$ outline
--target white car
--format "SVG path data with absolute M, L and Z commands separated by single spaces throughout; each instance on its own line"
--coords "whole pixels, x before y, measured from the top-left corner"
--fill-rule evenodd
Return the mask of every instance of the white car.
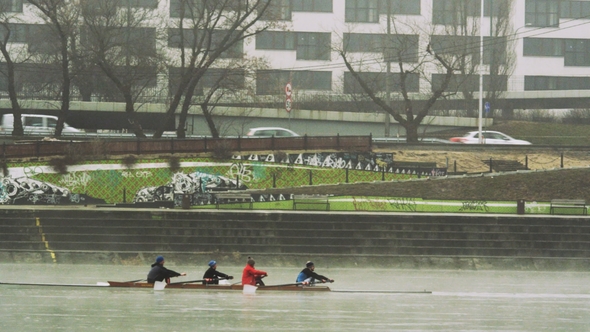
M 28 114 L 22 114 L 21 116 L 24 134 L 27 135 L 54 135 L 58 117 L 50 115 Z M 0 119 L 0 133 L 11 134 L 14 128 L 14 114 L 3 114 Z M 82 131 L 70 126 L 66 123 L 64 123 L 62 133 L 78 133 Z
M 258 127 L 256 128 L 250 128 L 247 134 L 248 137 L 273 137 L 271 136 L 278 137 L 296 137 L 300 136 L 300 135 L 291 130 L 285 128 L 277 127 Z
M 513 138 L 503 133 L 496 131 L 482 131 L 483 139 L 483 144 L 491 144 L 514 145 L 531 145 L 531 143 L 527 141 Z M 479 137 L 479 131 L 472 131 L 461 137 L 454 137 L 449 140 L 452 142 L 467 144 L 480 144 Z

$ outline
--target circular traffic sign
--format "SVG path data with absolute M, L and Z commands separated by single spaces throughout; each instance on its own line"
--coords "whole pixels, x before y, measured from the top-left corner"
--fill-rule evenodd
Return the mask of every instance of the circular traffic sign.
M 292 87 L 291 83 L 287 83 L 285 87 L 285 93 L 287 97 L 290 97 L 292 94 Z
M 290 112 L 292 109 L 292 101 L 290 97 L 287 97 L 285 103 L 285 108 L 287 112 Z

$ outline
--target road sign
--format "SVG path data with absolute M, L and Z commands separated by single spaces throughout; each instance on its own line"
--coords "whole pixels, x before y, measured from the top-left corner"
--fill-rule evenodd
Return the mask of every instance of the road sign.
M 292 93 L 292 86 L 290 82 L 286 84 L 285 89 L 285 93 L 287 97 L 291 97 Z
M 285 103 L 285 108 L 287 112 L 290 112 L 292 109 L 292 101 L 290 97 L 287 97 Z
M 489 102 L 485 102 L 484 108 L 486 113 L 489 113 L 490 109 L 490 104 Z

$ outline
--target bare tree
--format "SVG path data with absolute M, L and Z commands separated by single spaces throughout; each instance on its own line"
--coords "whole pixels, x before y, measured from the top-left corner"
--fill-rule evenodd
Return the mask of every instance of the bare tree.
M 13 49 L 11 43 L 15 38 L 16 32 L 18 28 L 15 24 L 17 21 L 15 17 L 15 13 L 11 7 L 11 3 L 7 1 L 0 1 L 0 51 L 4 59 L 5 63 L 1 71 L 6 76 L 7 82 L 7 88 L 12 110 L 14 117 L 14 122 L 12 136 L 22 136 L 24 133 L 21 115 L 23 114 L 18 100 L 16 85 L 16 64 L 13 54 Z M 17 50 L 15 51 L 21 53 Z
M 437 100 L 445 96 L 448 87 L 457 70 L 456 63 L 457 59 L 446 57 L 433 51 L 429 40 L 431 36 L 424 33 L 422 28 L 417 26 L 405 26 L 403 30 L 415 32 L 411 34 L 401 34 L 394 23 L 394 34 L 385 34 L 369 36 L 359 36 L 353 33 L 345 34 L 342 48 L 336 50 L 342 59 L 348 70 L 350 79 L 345 74 L 344 87 L 345 93 L 365 94 L 373 103 L 387 114 L 391 115 L 406 131 L 406 141 L 411 142 L 418 142 L 418 128 Z M 442 78 L 438 84 L 432 84 L 428 88 L 420 87 L 420 81 L 431 82 L 429 75 L 433 70 L 442 72 Z M 392 86 L 395 96 L 402 100 L 394 105 L 385 99 L 384 90 L 385 86 Z M 387 73 L 385 69 L 387 60 L 396 65 L 395 72 Z M 362 58 L 367 50 L 379 50 L 373 53 L 372 58 Z M 428 43 L 420 43 L 420 39 L 428 38 Z
M 71 79 L 70 68 L 70 42 L 74 41 L 78 27 L 80 6 L 78 0 L 28 0 L 28 2 L 37 8 L 46 22 L 51 31 L 58 38 L 57 49 L 55 56 L 55 61 L 60 64 L 61 78 L 61 107 L 54 135 L 57 137 L 61 136 L 65 121 L 69 114 L 70 110 Z
M 172 60 L 176 73 L 178 83 L 172 93 L 171 101 L 166 114 L 169 123 L 173 120 L 178 108 L 182 103 L 177 131 L 177 137 L 185 137 L 185 129 L 187 114 L 192 104 L 196 89 L 209 70 L 214 67 L 223 68 L 228 59 L 238 59 L 243 58 L 243 46 L 244 40 L 266 29 L 273 24 L 271 20 L 257 24 L 271 5 L 272 0 L 255 0 L 251 1 L 233 0 L 174 0 L 171 6 L 171 14 L 178 20 L 169 30 L 169 46 L 178 48 L 179 52 Z M 160 138 L 164 130 L 164 125 L 154 133 L 154 138 Z M 212 99 L 208 99 L 205 104 L 209 104 Z M 216 126 L 209 124 L 211 130 Z M 212 130 L 213 135 L 219 134 Z
M 125 103 L 125 112 L 132 131 L 139 137 L 145 137 L 142 127 L 137 118 L 135 106 L 137 100 L 148 87 L 155 87 L 158 73 L 162 71 L 165 60 L 163 53 L 156 45 L 157 37 L 155 28 L 147 26 L 157 24 L 158 17 L 152 8 L 144 8 L 139 1 L 99 0 L 83 0 L 82 5 L 83 24 L 81 34 L 82 53 L 95 64 L 106 77 L 110 80 Z M 94 71 L 88 75 L 96 75 Z
M 457 60 L 458 75 L 453 78 L 449 90 L 460 92 L 464 100 L 463 107 L 469 116 L 477 117 L 477 111 L 474 107 L 474 93 L 478 91 L 480 66 L 480 39 L 481 23 L 479 19 L 480 13 L 480 3 L 469 0 L 458 0 L 450 4 L 454 7 L 447 11 L 455 14 L 451 17 L 443 17 L 444 14 L 434 15 L 435 22 L 444 23 L 444 31 L 432 37 L 432 43 L 433 49 L 440 54 L 455 56 Z M 486 2 L 487 6 L 485 9 L 490 21 L 490 36 L 484 36 L 484 44 L 483 63 L 488 69 L 488 74 L 484 76 L 484 85 L 485 99 L 493 103 L 507 90 L 507 78 L 513 71 L 515 60 L 513 52 L 513 41 L 508 38 L 512 30 L 510 17 L 514 0 L 495 0 Z

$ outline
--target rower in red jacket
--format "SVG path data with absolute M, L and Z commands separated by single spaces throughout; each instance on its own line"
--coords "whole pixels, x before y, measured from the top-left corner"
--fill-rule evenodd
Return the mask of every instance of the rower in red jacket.
M 264 283 L 262 282 L 262 278 L 268 275 L 266 271 L 258 270 L 254 269 L 255 262 L 250 256 L 243 271 L 242 280 L 242 285 L 250 285 L 254 286 L 259 285 L 264 286 Z

